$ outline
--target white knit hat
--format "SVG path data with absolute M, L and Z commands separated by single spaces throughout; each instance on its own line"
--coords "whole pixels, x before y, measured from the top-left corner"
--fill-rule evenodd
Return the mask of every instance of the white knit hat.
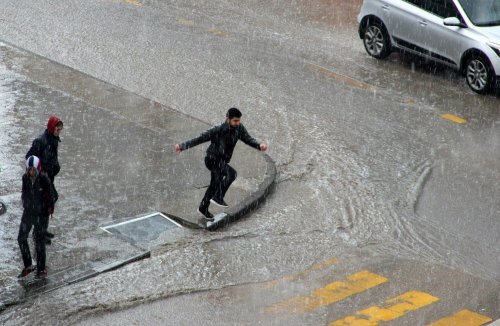
M 27 170 L 32 167 L 36 169 L 39 173 L 41 170 L 41 164 L 39 158 L 36 156 L 30 156 L 26 161 L 26 170 Z

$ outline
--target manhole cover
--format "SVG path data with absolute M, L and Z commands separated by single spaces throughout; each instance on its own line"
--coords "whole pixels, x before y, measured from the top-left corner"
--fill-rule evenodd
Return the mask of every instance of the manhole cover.
M 167 216 L 161 213 L 154 213 L 144 216 L 135 218 L 118 223 L 100 227 L 106 232 L 121 236 L 133 243 L 152 241 L 159 237 L 160 234 L 170 229 L 177 228 L 182 226 Z

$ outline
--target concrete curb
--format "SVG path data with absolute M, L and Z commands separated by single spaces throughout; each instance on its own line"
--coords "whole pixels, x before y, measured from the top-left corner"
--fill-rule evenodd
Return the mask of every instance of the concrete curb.
M 270 194 L 274 187 L 277 170 L 274 162 L 267 154 L 263 154 L 266 162 L 266 172 L 264 180 L 259 186 L 257 190 L 238 204 L 227 209 L 224 216 L 219 220 L 212 223 L 207 223 L 206 229 L 212 231 L 218 228 L 226 225 L 237 220 L 258 207 L 266 198 Z
M 107 272 L 115 270 L 131 263 L 151 257 L 151 251 L 147 251 L 128 258 L 101 265 L 97 264 L 89 268 L 89 263 L 73 267 L 74 270 L 82 270 L 83 272 L 68 278 L 63 277 L 61 280 L 53 280 L 53 279 L 65 274 L 67 270 L 60 271 L 53 276 L 47 277 L 48 283 L 37 286 L 35 282 L 25 285 L 28 287 L 32 287 L 24 297 L 19 297 L 14 290 L 10 295 L 7 290 L 0 298 L 0 313 L 9 307 L 25 302 L 28 299 L 48 293 L 66 286 L 86 280 Z
M 236 205 L 229 208 L 223 213 L 217 214 L 214 222 L 208 222 L 205 224 L 199 224 L 191 222 L 177 216 L 167 213 L 161 212 L 168 216 L 183 226 L 194 229 L 204 229 L 212 231 L 225 226 L 237 220 L 258 207 L 267 197 L 273 190 L 275 182 L 277 171 L 275 163 L 267 154 L 262 154 L 266 162 L 266 171 L 264 180 L 258 187 L 258 189 Z

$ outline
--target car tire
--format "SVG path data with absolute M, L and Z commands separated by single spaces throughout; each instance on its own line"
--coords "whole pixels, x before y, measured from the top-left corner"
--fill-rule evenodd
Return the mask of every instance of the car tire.
M 365 49 L 369 55 L 373 57 L 378 59 L 382 59 L 388 57 L 391 52 L 391 45 L 390 38 L 385 27 L 383 23 L 377 20 L 369 19 L 364 29 L 363 38 L 363 42 Z
M 473 91 L 479 94 L 484 94 L 488 92 L 492 87 L 495 81 L 495 76 L 489 60 L 483 56 L 479 54 L 473 54 L 467 61 L 465 68 L 464 67 L 465 78 L 468 85 Z

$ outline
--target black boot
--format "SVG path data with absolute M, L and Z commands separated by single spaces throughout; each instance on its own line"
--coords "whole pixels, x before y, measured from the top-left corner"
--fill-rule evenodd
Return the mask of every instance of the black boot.
M 198 213 L 200 213 L 206 221 L 214 221 L 214 217 L 208 210 L 208 209 L 203 211 L 199 209 L 198 208 Z

